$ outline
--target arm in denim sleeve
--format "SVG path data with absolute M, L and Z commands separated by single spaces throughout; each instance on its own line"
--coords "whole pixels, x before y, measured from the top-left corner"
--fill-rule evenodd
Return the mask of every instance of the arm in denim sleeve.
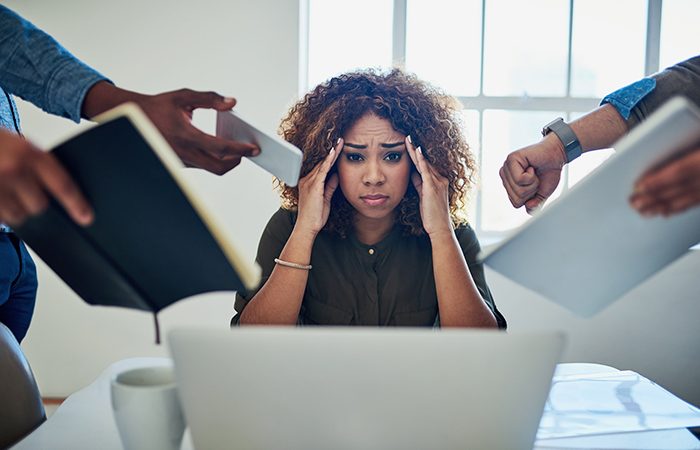
M 610 94 L 603 99 L 602 104 L 611 103 L 625 120 L 629 129 L 633 128 L 662 105 L 666 101 L 675 95 L 682 95 L 700 106 L 700 55 L 672 66 L 647 78 L 641 80 Z
M 106 79 L 105 77 L 76 58 L 50 36 L 4 6 L 0 5 L 0 84 L 5 90 L 30 102 L 49 113 L 65 117 L 77 122 L 81 120 L 81 109 L 86 93 L 96 83 Z

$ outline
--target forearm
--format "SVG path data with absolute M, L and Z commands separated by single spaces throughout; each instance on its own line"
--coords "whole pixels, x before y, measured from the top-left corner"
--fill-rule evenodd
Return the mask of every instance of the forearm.
M 609 148 L 628 131 L 627 124 L 615 107 L 606 103 L 569 124 L 579 140 L 583 153 L 601 149 Z M 557 169 L 561 169 L 566 162 L 566 155 L 562 141 L 553 133 L 548 133 L 537 145 L 540 151 L 557 156 L 551 160 L 556 162 Z
M 431 236 L 432 254 L 434 275 L 437 293 L 441 327 L 472 327 L 497 328 L 497 321 L 493 314 L 482 298 L 472 278 L 463 254 L 454 233 L 450 231 L 437 236 Z
M 601 149 L 609 148 L 618 140 L 627 133 L 628 129 L 626 123 L 615 107 L 609 104 L 604 105 L 573 121 L 570 125 L 572 129 L 578 138 L 584 152 Z
M 285 266 L 276 265 L 266 283 L 250 301 L 242 312 L 240 320 L 241 325 L 254 324 L 295 325 L 297 322 L 308 278 L 309 271 Z M 315 235 L 294 229 L 279 257 L 280 260 L 306 265 L 310 263 L 312 247 L 315 239 Z
M 50 36 L 6 7 L 0 5 L 0 77 L 5 90 L 30 102 L 49 113 L 69 118 L 78 123 L 81 118 L 81 106 L 88 90 L 105 77 L 76 58 Z
M 141 94 L 120 88 L 106 81 L 102 81 L 97 83 L 88 90 L 82 105 L 81 116 L 87 119 L 91 119 L 97 115 L 118 105 L 130 101 L 139 101 L 145 99 L 146 95 Z

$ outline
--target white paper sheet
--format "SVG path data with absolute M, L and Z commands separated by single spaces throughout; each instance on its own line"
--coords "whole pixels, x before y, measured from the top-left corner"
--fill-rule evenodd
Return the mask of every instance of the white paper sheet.
M 564 376 L 554 377 L 550 393 L 537 435 L 537 440 L 587 435 L 681 428 L 700 426 L 700 410 L 677 397 L 643 376 L 631 371 L 619 371 L 621 372 Z

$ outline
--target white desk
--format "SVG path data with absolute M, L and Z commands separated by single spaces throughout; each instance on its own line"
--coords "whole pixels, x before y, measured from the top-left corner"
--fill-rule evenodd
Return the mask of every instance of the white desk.
M 127 369 L 148 366 L 172 364 L 169 358 L 134 358 L 117 362 L 109 367 L 90 385 L 70 396 L 45 423 L 13 448 L 19 450 L 24 449 L 31 450 L 47 448 L 62 450 L 100 449 L 105 450 L 117 450 L 122 448 L 112 413 L 110 395 L 110 380 L 112 375 Z M 651 431 L 544 440 L 536 442 L 535 449 L 547 450 L 562 449 L 666 449 L 673 450 L 700 449 L 700 442 L 686 429 Z M 565 375 L 585 373 L 599 373 L 607 370 L 614 371 L 612 368 L 596 364 L 559 364 L 556 375 Z M 187 431 L 182 446 L 182 450 L 189 450 L 193 448 Z

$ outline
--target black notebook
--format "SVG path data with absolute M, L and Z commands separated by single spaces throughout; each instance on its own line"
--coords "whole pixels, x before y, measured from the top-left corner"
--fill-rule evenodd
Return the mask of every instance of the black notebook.
M 198 199 L 182 175 L 183 165 L 153 124 L 135 104 L 124 104 L 98 117 L 99 124 L 70 139 L 52 150 L 80 187 L 94 209 L 95 219 L 92 225 L 83 227 L 73 222 L 59 204 L 53 201 L 45 212 L 26 221 L 16 232 L 80 297 L 90 304 L 124 307 L 156 312 L 183 298 L 206 292 L 244 290 L 255 287 L 259 281 L 260 269 L 256 264 L 241 257 L 228 236 L 231 231 L 217 224 L 214 216 Z

